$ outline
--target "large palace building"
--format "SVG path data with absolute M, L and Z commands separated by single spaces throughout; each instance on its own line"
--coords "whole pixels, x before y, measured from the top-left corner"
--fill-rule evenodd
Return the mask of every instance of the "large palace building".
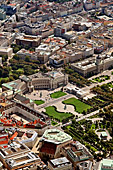
M 5 90 L 10 90 L 15 89 L 13 90 L 18 91 L 22 93 L 31 92 L 34 90 L 32 89 L 54 89 L 62 85 L 66 85 L 68 82 L 68 75 L 64 74 L 60 72 L 54 71 L 50 71 L 52 72 L 44 73 L 38 73 L 31 75 L 27 77 L 24 75 L 19 78 L 19 79 L 12 82 L 7 83 L 3 84 L 2 83 L 2 88 L 5 92 Z

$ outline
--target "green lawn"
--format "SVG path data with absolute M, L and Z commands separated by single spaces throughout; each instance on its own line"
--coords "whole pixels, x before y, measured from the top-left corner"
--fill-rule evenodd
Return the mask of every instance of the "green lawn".
M 40 105 L 44 103 L 46 103 L 42 100 L 34 100 L 34 103 L 38 105 Z
M 77 99 L 73 97 L 74 98 L 70 98 L 68 99 L 63 101 L 64 104 L 73 105 L 75 107 L 75 111 L 81 113 L 84 111 L 88 111 L 86 110 L 91 108 L 91 106 L 89 105 L 84 103 Z
M 67 94 L 61 91 L 58 91 L 53 93 L 49 96 L 52 98 L 57 98 L 67 95 Z
M 47 107 L 45 108 L 46 110 L 46 112 L 48 116 L 53 118 L 56 119 L 57 119 L 61 122 L 63 122 L 61 121 L 72 116 L 72 114 L 71 113 L 59 112 L 57 111 L 56 107 L 52 106 Z

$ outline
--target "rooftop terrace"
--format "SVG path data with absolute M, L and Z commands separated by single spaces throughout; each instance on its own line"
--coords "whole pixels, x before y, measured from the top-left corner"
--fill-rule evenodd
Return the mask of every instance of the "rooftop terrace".
M 72 137 L 65 133 L 57 129 L 48 129 L 50 130 L 46 130 L 42 137 L 42 140 L 55 143 L 56 144 L 58 144 L 66 142 L 73 139 L 72 138 Z

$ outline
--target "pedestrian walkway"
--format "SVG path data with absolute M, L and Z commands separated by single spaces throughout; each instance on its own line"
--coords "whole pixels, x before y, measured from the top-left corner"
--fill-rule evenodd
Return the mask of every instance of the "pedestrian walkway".
M 48 102 L 35 107 L 35 109 L 39 109 L 47 107 L 51 105 L 53 105 L 57 102 L 61 101 L 62 103 L 62 101 L 72 97 L 74 96 L 75 98 L 75 96 L 71 94 L 68 94 L 66 95 L 56 99 L 52 99 L 52 97 L 50 101 L 46 101 Z
M 90 113 L 81 117 L 81 118 L 76 119 L 77 122 L 83 120 L 83 119 L 87 119 L 88 117 L 96 115 L 98 112 L 99 114 L 99 110 L 97 110 L 95 111 Z

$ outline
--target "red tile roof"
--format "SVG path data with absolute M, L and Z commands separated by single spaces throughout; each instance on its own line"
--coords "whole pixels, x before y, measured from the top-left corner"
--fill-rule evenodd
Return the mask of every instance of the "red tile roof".
M 35 125 L 38 124 L 40 124 L 42 127 L 47 124 L 39 119 L 36 120 L 33 121 L 35 122 L 32 122 L 28 123 L 23 126 L 25 128 L 35 128 Z
M 17 138 L 18 133 L 16 132 L 15 132 L 10 139 L 11 140 L 13 140 L 16 136 Z

